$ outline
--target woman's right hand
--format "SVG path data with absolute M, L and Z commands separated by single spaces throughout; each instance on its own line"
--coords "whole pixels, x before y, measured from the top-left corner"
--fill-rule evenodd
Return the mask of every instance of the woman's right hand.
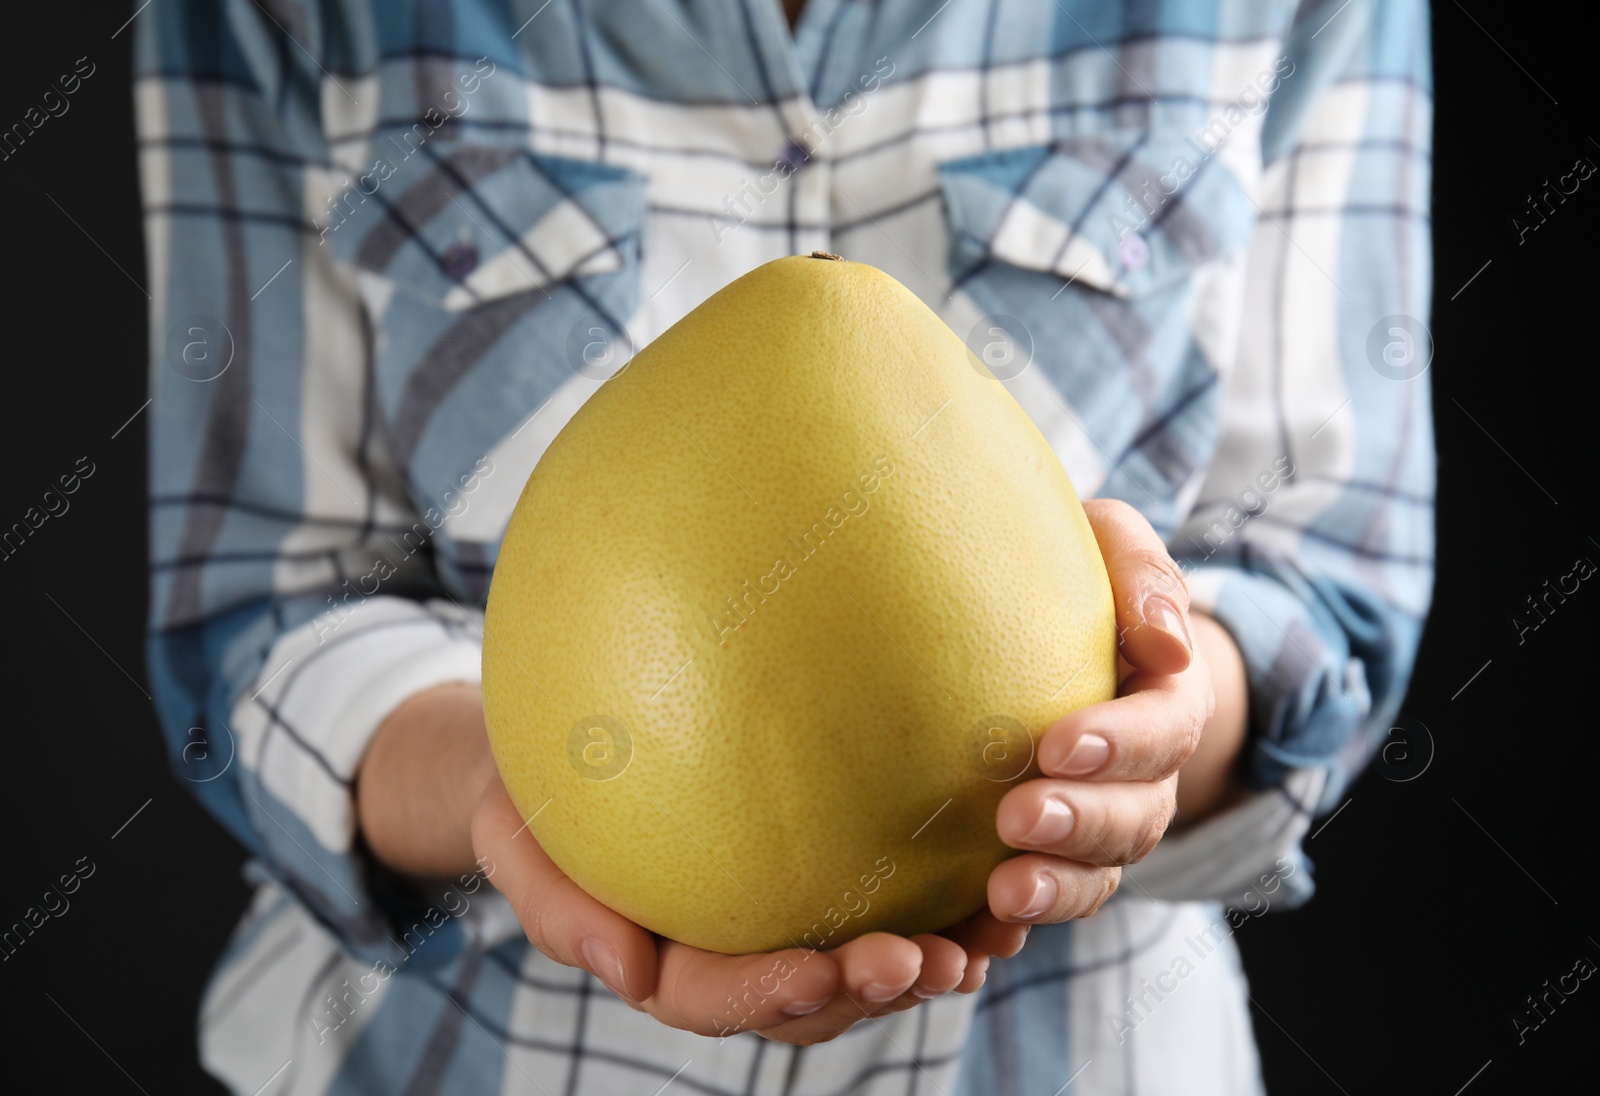
M 868 934 L 827 952 L 796 948 L 770 954 L 724 956 L 656 937 L 586 894 L 554 865 L 520 817 L 495 769 L 487 738 L 480 690 L 469 684 L 450 684 L 428 689 L 399 706 L 381 725 L 360 765 L 357 784 L 358 822 L 374 855 L 400 873 L 421 877 L 454 877 L 477 866 L 510 901 L 530 941 L 552 960 L 589 971 L 634 1007 L 670 1026 L 713 1037 L 748 1030 L 788 1043 L 809 1044 L 831 1039 L 863 1020 L 902 1010 L 947 991 L 972 992 L 982 985 L 990 956 L 1014 955 L 1026 937 L 1026 926 L 999 923 L 986 910 L 952 931 L 909 939 L 885 933 Z
M 1014 955 L 1026 937 L 1026 927 L 999 923 L 986 910 L 949 932 L 906 938 L 886 933 L 870 933 L 828 951 L 795 948 L 773 953 L 727 956 L 659 938 L 592 898 L 559 870 L 533 837 L 497 776 L 488 782 L 471 821 L 472 844 L 481 869 L 510 902 L 532 945 L 559 963 L 588 970 L 626 1002 L 669 1026 L 713 1037 L 751 1030 L 779 1042 L 807 1045 L 831 1040 L 862 1021 L 900 1011 L 950 991 L 972 993 L 982 985 L 990 957 Z

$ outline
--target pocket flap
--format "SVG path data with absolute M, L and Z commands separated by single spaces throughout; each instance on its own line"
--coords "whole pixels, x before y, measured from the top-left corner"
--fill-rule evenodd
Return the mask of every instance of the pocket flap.
M 553 285 L 569 278 L 615 271 L 637 259 L 646 179 L 637 173 L 614 165 L 537 155 L 520 148 L 462 143 L 451 148 L 419 147 L 406 157 L 381 157 L 333 203 L 327 232 L 339 258 L 433 300 L 446 310 L 459 311 L 511 294 Z
M 986 153 L 941 164 L 938 170 L 951 227 L 952 269 L 958 281 L 984 262 L 995 261 L 1042 272 L 1123 297 L 1139 296 L 1185 278 L 1193 266 L 1246 245 L 1254 225 L 1254 207 L 1229 168 L 1188 138 L 1145 131 L 1112 131 L 1060 139 L 1051 144 Z

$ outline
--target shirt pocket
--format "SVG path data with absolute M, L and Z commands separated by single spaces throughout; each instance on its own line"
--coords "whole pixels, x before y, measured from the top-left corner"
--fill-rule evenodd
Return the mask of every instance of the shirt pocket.
M 1040 145 L 989 152 L 939 164 L 938 173 L 949 226 L 951 275 L 960 286 L 990 263 L 1048 275 L 1123 299 L 1140 298 L 1188 281 L 1197 267 L 1244 249 L 1255 222 L 1255 206 L 1231 169 L 1187 134 L 1154 130 L 1107 129 Z
M 1238 327 L 1245 253 L 1254 228 L 1256 208 L 1231 168 L 1246 160 L 1241 151 L 1210 157 L 1181 130 L 1105 128 L 1050 143 L 984 153 L 943 163 L 937 168 L 948 221 L 951 284 L 982 313 L 967 338 L 969 347 L 1013 393 L 1053 445 L 1081 490 L 1124 498 L 1158 522 L 1176 515 L 1178 494 L 1204 469 L 1214 451 L 1219 421 L 1220 375 Z
M 520 147 L 459 143 L 449 148 L 426 146 L 405 157 L 380 157 L 330 209 L 329 229 L 335 257 L 449 313 L 459 313 L 514 295 L 638 268 L 646 179 L 636 172 L 615 165 L 534 154 Z M 636 277 L 631 292 L 606 302 L 618 321 L 627 321 L 638 301 Z
M 628 326 L 641 300 L 641 239 L 647 208 L 645 176 L 617 165 L 533 154 L 523 147 L 435 140 L 409 150 L 380 138 L 374 142 L 372 166 L 331 208 L 323 235 L 337 261 L 353 269 L 368 322 L 372 393 L 381 436 L 427 530 L 440 572 L 463 594 L 481 597 L 493 560 L 495 540 L 529 470 L 489 456 L 547 403 L 557 406 L 545 419 L 568 413 L 632 355 Z

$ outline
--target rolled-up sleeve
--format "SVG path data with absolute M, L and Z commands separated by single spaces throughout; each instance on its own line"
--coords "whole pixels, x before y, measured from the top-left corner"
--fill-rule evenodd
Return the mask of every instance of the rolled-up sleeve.
M 1295 66 L 1267 113 L 1256 229 L 1250 246 L 1237 357 L 1227 383 L 1222 440 L 1192 512 L 1170 539 L 1170 549 L 1187 573 L 1195 606 L 1222 622 L 1238 645 L 1247 668 L 1251 725 L 1244 770 L 1250 793 L 1240 805 L 1166 839 L 1130 876 L 1154 897 L 1239 900 L 1264 879 L 1282 880 L 1291 906 L 1312 891 L 1301 842 L 1318 816 L 1333 812 L 1388 730 L 1407 687 L 1432 589 L 1435 464 L 1429 392 L 1431 267 L 1429 207 L 1432 106 L 1427 7 L 1417 0 L 1378 0 L 1335 11 L 1333 4 L 1305 6 L 1283 49 Z
M 346 74 L 370 67 L 377 43 L 327 17 L 286 28 L 252 5 L 181 1 L 159 5 L 137 23 L 136 117 L 152 302 L 149 429 L 151 586 L 149 672 L 175 774 L 275 878 L 356 954 L 389 955 L 424 901 L 365 854 L 356 824 L 352 782 L 366 744 L 387 713 L 409 695 L 441 682 L 478 680 L 481 615 L 455 602 L 438 578 L 428 537 L 376 422 L 368 330 L 355 275 L 324 247 L 314 218 L 344 172 L 329 132 L 358 128 L 375 90 Z M 447 960 L 455 948 L 446 941 L 411 960 L 420 966 Z M 456 918 L 441 933 L 459 944 L 471 926 Z

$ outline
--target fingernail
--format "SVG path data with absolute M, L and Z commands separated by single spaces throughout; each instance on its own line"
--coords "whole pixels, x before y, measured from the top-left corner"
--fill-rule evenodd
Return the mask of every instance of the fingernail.
M 1058 889 L 1055 879 L 1048 874 L 1042 873 L 1036 877 L 1034 889 L 1031 897 L 1026 905 L 1016 916 L 1023 920 L 1032 920 L 1045 914 L 1056 901 Z
M 1080 736 L 1067 758 L 1054 770 L 1057 774 L 1065 776 L 1087 776 L 1101 768 L 1108 759 L 1110 750 L 1108 741 L 1100 735 L 1089 733 Z
M 905 993 L 909 987 L 905 984 L 896 985 L 880 983 L 870 983 L 862 988 L 859 995 L 862 999 L 872 1003 L 880 1004 L 897 999 Z
M 1037 846 L 1048 846 L 1060 843 L 1072 832 L 1075 820 L 1072 810 L 1066 803 L 1052 796 L 1045 799 L 1037 822 L 1024 838 L 1022 843 Z
M 783 1006 L 782 1011 L 786 1016 L 797 1017 L 809 1015 L 820 1010 L 828 1003 L 828 998 L 816 1001 L 796 1001 Z
M 935 991 L 925 991 L 919 987 L 913 986 L 911 990 L 912 994 L 920 999 L 927 1000 L 934 999 L 943 995 L 942 993 Z
M 1171 635 L 1182 643 L 1186 650 L 1192 651 L 1192 644 L 1183 617 L 1174 604 L 1163 595 L 1153 595 L 1144 602 L 1143 610 L 1145 622 L 1158 629 Z
M 581 942 L 580 951 L 590 971 L 618 996 L 632 1000 L 627 991 L 620 957 L 614 948 L 600 938 L 590 936 Z

